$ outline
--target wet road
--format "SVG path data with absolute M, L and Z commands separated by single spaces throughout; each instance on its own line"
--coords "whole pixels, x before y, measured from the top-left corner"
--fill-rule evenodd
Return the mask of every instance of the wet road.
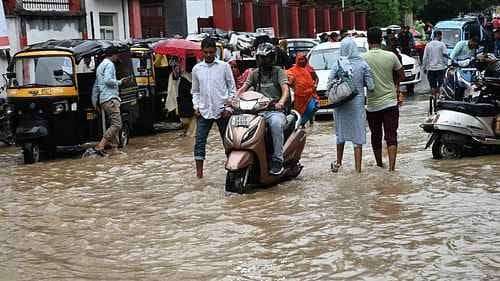
M 193 180 L 192 139 L 180 138 L 178 132 L 134 139 L 126 154 L 115 156 L 105 161 L 101 159 L 64 159 L 28 166 L 21 165 L 21 157 L 14 148 L 0 148 L 0 280 L 500 280 L 500 156 L 486 156 L 453 161 L 433 161 L 430 151 L 423 151 L 427 136 L 418 126 L 425 116 L 427 102 L 422 98 L 407 103 L 402 109 L 400 137 L 400 155 L 397 173 L 390 173 L 375 167 L 370 148 L 365 147 L 364 172 L 360 175 L 353 174 L 352 147 L 347 148 L 345 166 L 337 176 L 329 173 L 329 164 L 334 156 L 331 122 L 317 122 L 309 131 L 310 135 L 303 160 L 305 168 L 299 179 L 247 195 L 227 195 L 224 191 L 224 154 L 214 130 L 210 140 L 206 180 Z

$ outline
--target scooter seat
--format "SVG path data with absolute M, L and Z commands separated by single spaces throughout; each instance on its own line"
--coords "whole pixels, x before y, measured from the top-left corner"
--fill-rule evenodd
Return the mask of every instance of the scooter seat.
M 438 110 L 450 110 L 468 114 L 479 117 L 488 117 L 497 115 L 497 110 L 495 106 L 490 104 L 484 103 L 470 103 L 458 101 L 439 101 L 436 108 Z

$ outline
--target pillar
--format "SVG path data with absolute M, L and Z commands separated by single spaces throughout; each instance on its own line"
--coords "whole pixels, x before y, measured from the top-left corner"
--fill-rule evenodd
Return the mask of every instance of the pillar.
M 16 1 L 18 0 L 5 0 L 3 4 L 6 16 L 7 15 L 9 15 L 13 13 L 16 7 Z
M 366 31 L 367 30 L 366 17 L 366 11 L 357 11 L 356 14 L 356 23 L 355 21 L 356 26 L 356 30 Z
M 341 8 L 337 7 L 336 7 L 334 8 L 333 9 L 333 15 L 334 29 L 338 30 L 342 30 L 344 26 L 343 19 L 343 14 Z
M 324 30 L 322 31 L 330 31 L 332 30 L 331 25 L 331 16 L 330 9 L 329 7 L 325 7 L 323 10 L 323 26 Z
M 72 12 L 81 12 L 81 0 L 71 0 L 69 3 L 69 10 Z
M 142 38 L 142 29 L 141 16 L 141 12 L 140 1 L 138 0 L 129 0 L 128 3 L 129 16 L 130 36 L 132 38 Z
M 251 0 L 244 0 L 243 6 L 244 26 L 244 31 L 249 32 L 254 32 L 254 25 L 253 6 L 253 1 Z
M 290 6 L 291 27 L 291 36 L 292 38 L 296 38 L 300 37 L 299 18 L 299 7 L 297 6 Z
M 350 29 L 354 29 L 355 27 L 355 11 L 351 9 L 347 10 L 344 10 L 343 14 L 344 20 L 344 28 Z
M 270 5 L 271 19 L 271 23 L 275 33 L 275 37 L 279 38 L 280 31 L 279 22 L 279 0 L 268 0 L 264 2 L 269 5 Z
M 232 11 L 232 0 L 212 0 L 213 10 L 214 26 L 221 29 L 226 31 L 233 30 Z M 246 6 L 247 2 L 245 0 L 245 11 L 246 12 Z M 246 23 L 248 19 L 245 19 Z
M 308 16 L 307 23 L 308 21 L 307 34 L 312 38 L 316 38 L 316 9 L 314 6 L 310 6 L 312 7 L 309 7 L 307 12 Z

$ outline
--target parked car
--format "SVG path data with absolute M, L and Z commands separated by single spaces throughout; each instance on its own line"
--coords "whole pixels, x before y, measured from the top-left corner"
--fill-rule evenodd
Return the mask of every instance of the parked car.
M 310 65 L 314 68 L 319 78 L 319 82 L 317 88 L 317 92 L 320 98 L 320 109 L 317 113 L 318 115 L 325 114 L 330 114 L 334 110 L 328 107 L 327 86 L 328 78 L 330 74 L 332 67 L 337 61 L 340 55 L 340 42 L 325 42 L 327 43 L 322 43 L 313 48 L 308 55 Z M 403 66 L 405 73 L 405 79 L 400 85 L 410 88 L 421 81 L 421 69 L 418 60 L 406 55 L 402 54 Z M 361 53 L 367 52 L 369 48 L 368 43 L 366 38 L 354 38 L 355 42 L 356 42 Z

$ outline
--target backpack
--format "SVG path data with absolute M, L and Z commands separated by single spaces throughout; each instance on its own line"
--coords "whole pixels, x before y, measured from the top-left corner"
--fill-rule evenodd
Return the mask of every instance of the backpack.
M 336 74 L 337 78 L 334 82 L 328 94 L 328 98 L 331 108 L 337 107 L 351 100 L 356 97 L 358 93 L 354 86 L 352 74 L 342 68 L 339 60 L 338 62 L 338 69 Z

